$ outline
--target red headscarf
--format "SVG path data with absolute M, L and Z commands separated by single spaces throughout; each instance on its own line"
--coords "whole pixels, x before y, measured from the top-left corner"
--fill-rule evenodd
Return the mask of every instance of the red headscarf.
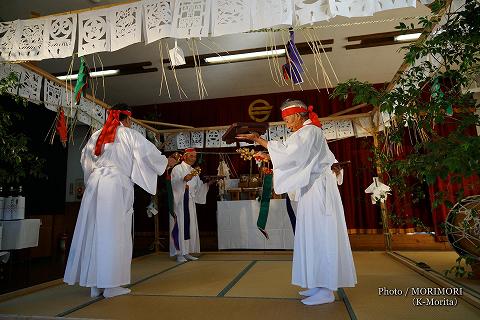
M 126 110 L 108 110 L 108 117 L 97 140 L 94 153 L 96 156 L 100 156 L 102 152 L 103 147 L 105 144 L 113 142 L 115 138 L 117 128 L 120 124 L 119 118 L 120 114 L 124 114 L 130 116 L 131 116 L 131 112 Z
M 303 113 L 308 112 L 309 116 L 310 121 L 311 120 L 312 124 L 316 126 L 321 128 L 322 126 L 319 119 L 317 114 L 313 111 L 313 107 L 311 104 L 308 108 L 308 110 L 301 106 L 294 105 L 286 107 L 282 111 L 282 118 L 284 118 L 290 115 L 298 113 Z

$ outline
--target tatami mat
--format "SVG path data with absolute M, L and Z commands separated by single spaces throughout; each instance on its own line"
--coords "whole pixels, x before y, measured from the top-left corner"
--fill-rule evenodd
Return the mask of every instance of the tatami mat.
M 169 297 L 149 296 L 134 296 L 119 297 L 109 300 L 103 300 L 71 314 L 69 316 L 74 317 L 124 319 L 173 319 L 178 320 L 182 319 L 211 320 L 242 320 L 251 319 L 274 320 L 291 319 L 300 320 L 315 319 L 344 320 L 350 318 L 343 303 L 334 303 L 326 305 L 309 307 L 303 305 L 297 301 L 292 300 L 264 299 L 228 298 Z
M 206 253 L 201 255 L 201 260 L 246 260 L 250 261 L 257 260 L 278 261 L 282 260 L 287 261 L 292 261 L 292 252 L 273 252 L 267 253 L 262 251 L 257 253 L 255 252 L 246 253 L 242 252 L 232 252 L 210 253 Z
M 250 263 L 247 261 L 205 261 L 200 260 L 182 264 L 174 269 L 170 270 L 132 287 L 132 294 L 138 294 L 176 295 L 203 296 L 216 296 Z
M 63 315 L 70 318 L 111 319 L 216 319 L 263 319 L 287 320 L 294 319 L 401 319 L 480 319 L 480 310 L 459 299 L 457 306 L 413 307 L 413 296 L 382 296 L 378 294 L 379 288 L 405 290 L 409 287 L 438 287 L 434 283 L 382 252 L 355 252 L 354 256 L 359 283 L 355 288 L 344 288 L 344 294 L 337 295 L 334 303 L 317 306 L 304 306 L 300 301 L 299 288 L 291 284 L 291 252 L 227 252 L 203 253 L 198 261 L 178 264 L 165 253 L 149 255 L 135 260 L 132 265 L 132 294 L 108 299 L 90 299 L 88 289 L 75 286 L 57 285 L 0 303 L 0 314 L 14 314 L 28 316 L 48 316 Z
M 457 253 L 453 251 L 443 251 L 421 252 L 414 252 L 400 251 L 398 253 L 418 263 L 423 262 L 430 266 L 432 269 L 441 274 L 444 275 L 445 271 L 456 265 L 456 259 L 459 257 Z M 480 279 L 457 278 L 451 274 L 447 276 L 457 282 L 474 289 L 478 292 L 480 292 Z M 466 266 L 466 270 L 471 271 L 471 268 L 467 267 Z M 461 264 L 464 265 L 464 260 Z
M 232 297 L 258 297 L 281 298 L 289 298 L 300 299 L 298 292 L 300 288 L 292 285 L 290 279 L 291 279 L 292 261 L 258 261 L 238 282 L 225 296 Z
M 405 293 L 407 289 L 412 287 L 427 288 L 438 287 L 438 285 L 423 277 L 414 271 L 389 257 L 385 253 L 375 252 L 356 252 L 354 255 L 358 278 L 358 285 L 354 288 L 344 288 L 347 296 L 358 319 L 430 319 L 440 320 L 445 319 L 479 319 L 480 310 L 458 298 L 458 306 L 413 306 L 414 297 L 409 295 L 391 295 L 387 296 L 379 295 L 379 289 L 384 288 L 401 290 Z M 434 298 L 441 301 L 445 296 L 438 296 Z M 428 298 L 428 296 L 420 296 L 419 298 Z

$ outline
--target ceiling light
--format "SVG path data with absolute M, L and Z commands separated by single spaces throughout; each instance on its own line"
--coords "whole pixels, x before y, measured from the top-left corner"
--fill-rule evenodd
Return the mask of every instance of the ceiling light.
M 90 74 L 89 74 L 91 78 L 106 76 L 109 76 L 118 75 L 120 72 L 119 68 L 114 70 L 107 70 L 90 72 Z M 57 79 L 62 80 L 75 80 L 78 78 L 78 74 L 71 74 L 73 75 L 68 75 L 58 76 Z
M 211 64 L 220 63 L 224 63 L 238 61 L 242 61 L 258 59 L 270 57 L 275 56 L 280 56 L 285 54 L 285 49 L 279 49 L 277 50 L 262 51 L 243 53 L 230 55 L 220 56 L 209 57 L 205 58 L 205 62 Z
M 399 42 L 406 41 L 410 41 L 418 39 L 421 35 L 421 33 L 413 33 L 411 34 L 407 34 L 396 36 L 394 38 L 395 41 Z

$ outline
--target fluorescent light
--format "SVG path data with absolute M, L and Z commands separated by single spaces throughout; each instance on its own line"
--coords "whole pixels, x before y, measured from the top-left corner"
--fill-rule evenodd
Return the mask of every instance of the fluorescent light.
M 277 49 L 279 50 L 260 51 L 237 54 L 222 56 L 218 56 L 205 58 L 205 62 L 214 64 L 217 63 L 223 63 L 236 61 L 240 61 L 256 59 L 283 55 L 285 54 L 285 49 Z
M 105 76 L 111 76 L 116 75 L 120 73 L 120 70 L 118 69 L 114 70 L 107 70 L 90 72 L 90 76 L 91 78 Z M 62 80 L 77 80 L 78 76 L 78 74 L 74 74 L 70 75 L 58 76 L 57 79 Z
M 410 41 L 418 39 L 420 37 L 421 33 L 411 33 L 413 34 L 408 34 L 396 36 L 394 37 L 394 41 L 399 41 L 397 42 L 406 41 Z

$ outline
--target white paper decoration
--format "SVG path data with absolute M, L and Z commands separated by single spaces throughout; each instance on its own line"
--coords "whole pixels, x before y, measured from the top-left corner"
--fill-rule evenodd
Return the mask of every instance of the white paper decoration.
M 332 12 L 330 1 L 333 3 L 333 0 L 299 0 L 294 0 L 295 8 L 294 14 L 296 19 L 295 24 L 298 25 L 313 24 L 311 23 L 327 20 L 335 16 Z
M 272 141 L 283 141 L 285 137 L 285 125 L 271 125 L 273 126 L 269 126 L 268 133 L 269 131 L 269 140 Z
M 191 134 L 191 147 L 196 148 L 203 148 L 204 146 L 204 131 L 192 131 Z
M 164 151 L 176 151 L 177 149 L 176 138 L 176 134 L 171 134 L 165 133 L 164 136 Z
M 251 0 L 212 0 L 212 32 L 213 36 L 218 36 L 228 34 L 232 34 L 245 32 L 251 30 L 250 15 L 251 17 Z
M 20 20 L 17 25 L 15 46 L 17 46 L 16 51 L 16 60 L 41 60 L 45 58 L 46 34 L 45 31 L 46 19 L 33 19 L 31 20 Z
M 123 48 L 127 46 L 141 41 L 142 15 L 142 6 L 140 2 L 135 2 L 135 3 L 116 6 L 111 9 L 109 18 L 111 42 L 110 50 L 113 51 Z
M 175 2 L 173 20 L 172 24 L 174 31 L 175 38 L 181 38 L 204 37 L 208 36 L 209 30 L 210 18 L 211 0 L 177 0 Z
M 374 1 L 370 0 L 335 0 L 335 6 L 332 11 L 337 14 L 343 16 L 348 17 L 352 17 L 369 16 L 373 15 L 375 9 L 375 5 Z
M 281 25 L 292 25 L 293 12 L 292 11 L 293 7 L 292 0 L 253 0 L 255 3 L 251 14 L 252 20 L 252 30 L 256 30 L 265 28 L 269 28 Z
M 16 47 L 16 31 L 19 20 L 7 22 L 0 22 L 0 61 L 10 61 L 15 60 L 16 54 L 15 56 L 14 50 Z
M 328 121 L 322 121 L 322 130 L 324 135 L 327 140 L 330 140 L 337 139 L 336 125 L 336 121 L 332 121 L 326 120 Z
M 219 130 L 209 130 L 207 131 L 206 132 L 206 140 L 205 147 L 210 148 L 219 148 L 221 145 L 221 136 Z
M 108 18 L 111 11 L 110 9 L 101 9 L 103 10 L 98 10 L 80 13 L 78 15 L 79 32 L 78 47 L 78 55 L 81 56 L 93 53 L 105 51 L 110 51 L 110 22 Z
M 180 150 L 187 149 L 185 148 L 190 148 L 191 145 L 190 140 L 190 132 L 181 132 L 177 134 L 176 138 L 177 148 Z
M 46 23 L 45 38 L 46 43 L 45 50 L 45 58 L 62 58 L 71 56 L 73 53 L 76 39 L 77 17 L 76 13 L 69 15 L 55 16 L 48 19 Z
M 89 114 L 93 119 L 103 125 L 105 123 L 106 111 L 105 109 L 98 105 L 93 103 L 92 105 L 93 105 L 92 109 Z
M 102 129 L 103 125 L 103 124 L 93 119 L 92 118 L 91 125 L 91 126 L 95 132 L 96 131 Z
M 147 44 L 160 39 L 172 36 L 172 30 L 173 8 L 173 0 L 143 0 L 144 16 L 144 21 L 145 39 Z
M 365 117 L 357 118 L 353 120 L 354 127 L 355 131 L 355 136 L 358 137 L 372 136 L 373 129 L 373 125 L 372 118 L 368 116 Z
M 412 7 L 416 8 L 416 0 L 375 0 L 375 12 L 399 8 Z
M 45 79 L 44 84 L 44 103 L 46 108 L 55 112 L 57 112 L 58 108 L 62 103 L 63 94 L 64 88 L 61 86 L 49 80 Z
M 337 139 L 339 139 L 354 136 L 354 131 L 353 127 L 352 122 L 351 120 L 337 120 L 336 123 Z
M 40 104 L 40 97 L 42 81 L 43 77 L 40 75 L 24 68 L 20 78 L 19 90 L 18 92 L 19 96 L 23 97 L 37 104 Z
M 136 131 L 143 135 L 145 138 L 146 136 L 146 129 L 142 126 L 134 122 L 132 122 L 131 128 Z

